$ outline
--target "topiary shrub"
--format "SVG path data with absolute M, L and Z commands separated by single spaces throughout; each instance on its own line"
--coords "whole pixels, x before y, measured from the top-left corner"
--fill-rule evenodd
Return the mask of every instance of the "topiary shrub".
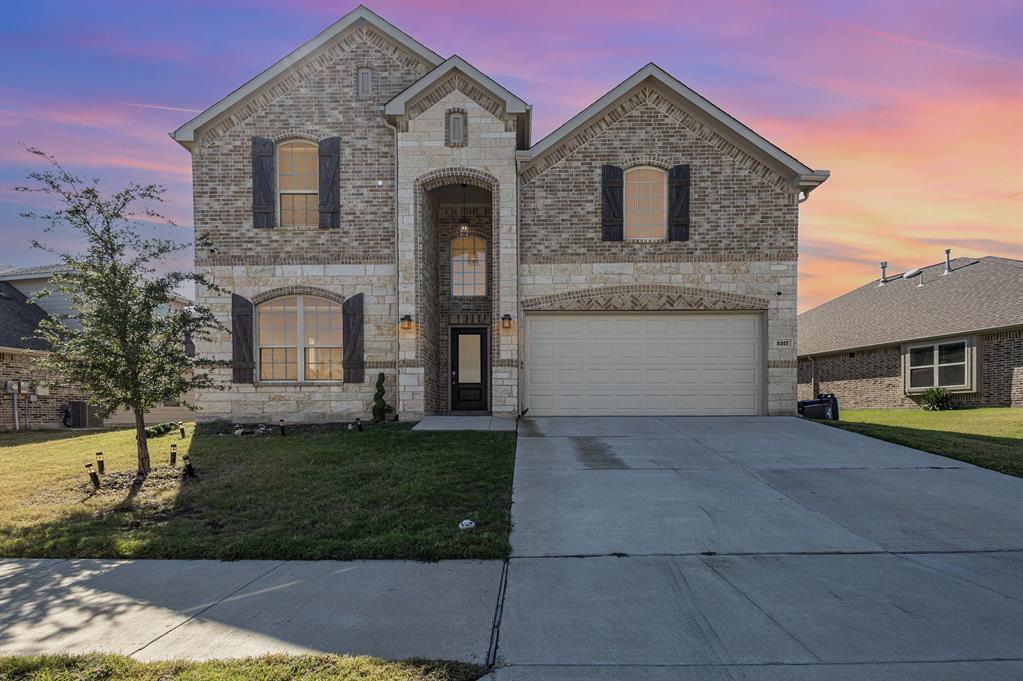
M 921 401 L 921 409 L 928 411 L 942 411 L 952 409 L 952 395 L 947 389 L 941 388 L 930 388 L 922 394 Z
M 376 391 L 373 398 L 373 404 L 372 411 L 374 423 L 379 423 L 384 421 L 388 413 L 393 412 L 394 408 L 385 402 L 385 375 L 381 371 L 378 375 L 376 383 Z

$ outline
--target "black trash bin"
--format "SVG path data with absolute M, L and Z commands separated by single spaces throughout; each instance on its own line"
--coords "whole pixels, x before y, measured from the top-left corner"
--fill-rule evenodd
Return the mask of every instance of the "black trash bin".
M 819 394 L 816 399 L 799 401 L 797 404 L 798 413 L 805 418 L 828 420 L 838 420 L 839 416 L 839 412 L 838 401 L 834 394 Z

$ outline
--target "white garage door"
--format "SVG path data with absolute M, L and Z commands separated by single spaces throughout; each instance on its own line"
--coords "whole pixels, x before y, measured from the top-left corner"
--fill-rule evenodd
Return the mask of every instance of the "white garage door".
M 532 313 L 526 315 L 525 404 L 531 415 L 758 415 L 762 383 L 761 352 L 761 316 L 751 314 L 656 313 Z

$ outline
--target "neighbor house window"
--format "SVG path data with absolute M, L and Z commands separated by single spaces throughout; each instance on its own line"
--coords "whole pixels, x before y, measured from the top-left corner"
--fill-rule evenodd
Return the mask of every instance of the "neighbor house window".
M 342 345 L 341 304 L 323 298 L 307 295 L 279 297 L 257 306 L 259 381 L 337 381 L 342 379 Z
M 646 167 L 638 167 L 625 171 L 624 176 L 624 216 L 623 239 L 665 239 L 667 235 L 666 226 L 667 209 L 666 200 L 666 172 L 658 168 Z
M 373 95 L 373 71 L 368 68 L 360 68 L 357 73 L 357 96 L 362 97 L 368 97 Z
M 447 113 L 446 128 L 446 144 L 449 146 L 465 146 L 467 143 L 466 114 L 463 110 L 452 110 Z
M 454 238 L 451 242 L 451 268 L 452 296 L 486 296 L 486 241 L 481 238 L 468 236 Z
M 935 387 L 967 391 L 973 389 L 973 377 L 975 373 L 975 352 L 973 339 L 969 338 L 906 346 L 904 371 L 906 392 L 920 392 Z
M 280 226 L 318 226 L 318 146 L 314 143 L 302 140 L 295 140 L 281 143 L 278 148 L 278 182 Z

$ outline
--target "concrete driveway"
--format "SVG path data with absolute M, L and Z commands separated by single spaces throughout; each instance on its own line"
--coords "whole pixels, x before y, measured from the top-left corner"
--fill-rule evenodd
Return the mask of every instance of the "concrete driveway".
M 717 679 L 1023 679 L 1023 480 L 795 418 L 535 418 L 520 423 L 515 477 L 512 546 L 497 648 L 496 680 Z

